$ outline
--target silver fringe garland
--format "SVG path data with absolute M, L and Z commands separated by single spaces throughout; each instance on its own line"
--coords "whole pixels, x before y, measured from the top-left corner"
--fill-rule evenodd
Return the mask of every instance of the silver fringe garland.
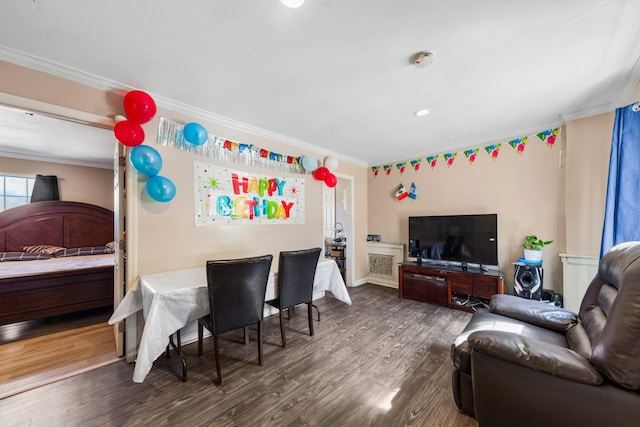
M 277 170 L 290 173 L 299 173 L 304 174 L 309 173 L 303 168 L 300 156 L 289 156 L 269 151 L 253 145 L 246 144 L 229 141 L 233 148 L 226 148 L 225 144 L 228 140 L 222 137 L 208 134 L 208 139 L 206 143 L 198 146 L 186 141 L 183 135 L 183 124 L 161 117 L 159 120 L 157 144 L 202 156 L 228 162 Z M 287 159 L 291 157 L 296 160 L 289 163 Z M 261 157 L 261 151 L 267 155 Z

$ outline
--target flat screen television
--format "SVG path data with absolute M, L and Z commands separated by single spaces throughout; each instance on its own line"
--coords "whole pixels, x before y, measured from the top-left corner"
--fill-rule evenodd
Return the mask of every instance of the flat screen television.
M 409 233 L 409 257 L 434 262 L 460 264 L 464 266 L 468 264 L 477 264 L 481 266 L 498 266 L 498 257 L 497 246 L 498 242 L 497 229 L 497 214 L 471 214 L 469 215 L 411 216 L 408 221 Z

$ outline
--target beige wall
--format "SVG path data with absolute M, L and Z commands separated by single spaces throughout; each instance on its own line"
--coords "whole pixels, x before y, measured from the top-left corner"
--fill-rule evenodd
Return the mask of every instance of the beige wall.
M 9 63 L 4 61 L 0 61 L 0 91 L 9 94 L 50 104 L 77 110 L 105 117 L 112 117 L 116 114 L 123 114 L 122 97 L 124 93 L 109 92 L 52 76 L 48 74 Z
M 407 216 L 415 215 L 497 212 L 499 219 L 499 257 L 508 284 L 512 284 L 513 270 L 511 263 L 521 256 L 520 242 L 523 235 L 533 233 L 555 242 L 545 250 L 545 287 L 561 291 L 561 267 L 558 254 L 564 252 L 577 255 L 598 255 L 613 113 L 607 114 L 570 122 L 562 128 L 560 140 L 550 149 L 534 136 L 530 137 L 524 154 L 520 156 L 505 143 L 499 157 L 495 162 L 482 150 L 475 165 L 468 165 L 461 152 L 450 169 L 441 161 L 433 171 L 424 162 L 420 171 L 407 170 L 401 177 L 396 169 L 389 177 L 382 174 L 374 178 L 368 168 L 341 161 L 337 173 L 354 177 L 354 277 L 356 284 L 366 277 L 366 234 L 381 234 L 383 241 L 407 242 Z M 153 122 L 144 125 L 148 143 L 159 149 L 165 163 L 162 172 L 177 184 L 177 197 L 171 202 L 163 204 L 144 199 L 141 194 L 143 185 L 132 172 L 128 174 L 128 235 L 134 249 L 128 253 L 130 286 L 137 274 L 196 265 L 211 257 L 251 255 L 322 244 L 321 203 L 321 184 L 308 177 L 307 202 L 307 221 L 305 225 L 195 227 L 193 217 L 192 172 L 194 155 L 154 145 L 158 116 L 184 122 L 194 120 L 161 109 Z M 100 90 L 0 61 L 0 91 L 108 117 L 122 112 L 122 92 Z M 310 153 L 270 140 L 219 125 L 200 121 L 212 133 L 241 142 L 259 145 L 271 150 L 295 154 L 313 154 L 322 159 L 320 153 Z M 418 200 L 395 201 L 394 193 L 400 183 L 409 186 L 413 180 L 418 187 Z M 640 88 L 636 87 L 629 102 L 640 100 Z
M 555 240 L 544 252 L 545 287 L 560 290 L 561 268 L 558 252 L 564 244 L 564 225 L 562 221 L 564 209 L 564 166 L 559 162 L 565 146 L 563 130 L 559 139 L 551 149 L 536 136 L 529 136 L 525 151 L 521 156 L 509 144 L 503 143 L 498 158 L 494 160 L 481 148 L 476 161 L 470 166 L 461 149 L 452 167 L 447 167 L 440 153 L 438 165 L 433 169 L 423 160 L 418 173 L 409 167 L 401 176 L 395 167 L 389 176 L 381 172 L 375 178 L 372 173 L 368 173 L 369 213 L 369 234 L 381 234 L 382 241 L 408 243 L 408 217 L 421 215 L 475 214 L 498 213 L 498 255 L 508 288 L 512 287 L 513 263 L 523 256 L 521 244 L 523 236 L 533 233 L 546 240 Z M 418 192 L 416 201 L 407 198 L 401 201 L 395 200 L 395 192 L 400 183 L 408 188 L 414 181 Z
M 113 180 L 113 170 L 70 165 L 28 160 L 0 157 L 0 173 L 28 175 L 34 176 L 37 174 L 57 176 L 60 195 L 61 200 L 82 202 L 97 205 L 112 210 L 114 205 Z
M 130 167 L 127 195 L 136 199 L 127 238 L 135 238 L 138 246 L 136 250 L 137 256 L 132 267 L 140 274 L 202 265 L 207 259 L 226 258 L 260 255 L 267 253 L 276 255 L 281 251 L 323 246 L 322 201 L 322 183 L 316 180 L 309 174 L 305 175 L 305 224 L 295 225 L 234 225 L 218 224 L 196 227 L 194 217 L 194 160 L 227 166 L 233 169 L 258 173 L 262 172 L 275 173 L 275 171 L 219 161 L 155 144 L 157 122 L 161 116 L 184 123 L 193 120 L 167 111 L 159 111 L 155 119 L 144 126 L 148 140 L 144 142 L 153 146 L 160 152 L 163 159 L 162 175 L 172 180 L 177 187 L 176 196 L 170 203 L 159 203 L 149 199 L 144 193 L 145 179 Z M 354 234 L 356 241 L 366 241 L 366 168 L 341 161 L 336 173 L 354 178 L 356 190 L 354 201 L 356 224 Z M 281 143 L 211 123 L 199 121 L 211 133 L 239 142 L 256 145 L 273 151 L 295 155 L 313 155 L 320 160 L 324 157 L 316 153 L 304 152 Z M 356 282 L 365 278 L 365 256 L 363 252 L 364 245 L 357 245 L 354 256 L 354 274 Z M 277 269 L 277 256 L 271 268 Z M 294 175 L 283 173 L 285 177 Z
M 566 126 L 568 142 L 566 160 L 567 184 L 566 199 L 565 203 L 567 219 L 566 226 L 566 253 L 571 255 L 592 256 L 599 256 L 603 224 L 605 202 L 610 149 L 615 113 L 612 112 L 570 122 Z
M 306 221 L 304 225 L 224 225 L 209 227 L 194 227 L 193 160 L 210 160 L 192 154 L 159 146 L 155 142 L 159 117 L 163 116 L 180 122 L 197 121 L 206 127 L 210 133 L 248 144 L 256 144 L 269 150 L 296 155 L 311 154 L 323 160 L 323 153 L 314 153 L 235 129 L 177 114 L 160 108 L 154 120 L 144 125 L 146 144 L 154 146 L 161 154 L 164 164 L 161 174 L 170 178 L 177 185 L 177 196 L 169 203 L 160 203 L 150 200 L 142 194 L 144 183 L 133 167 L 127 170 L 127 191 L 128 287 L 134 286 L 137 275 L 141 274 L 200 265 L 208 258 L 246 256 L 270 253 L 276 255 L 280 251 L 322 245 L 322 184 L 308 175 L 306 193 Z M 123 113 L 122 98 L 126 91 L 105 91 L 0 61 L 0 91 L 5 93 L 108 117 Z M 354 178 L 354 282 L 362 282 L 366 276 L 366 261 L 364 247 L 367 231 L 367 214 L 366 167 L 342 161 L 335 173 Z M 256 172 L 261 170 L 229 163 L 232 168 Z M 277 257 L 273 263 L 277 267 Z
M 410 170 L 400 176 L 395 169 L 389 177 L 380 174 L 376 179 L 369 172 L 369 233 L 382 235 L 383 240 L 407 243 L 407 217 L 413 215 L 480 213 L 498 213 L 499 231 L 499 259 L 510 291 L 513 283 L 513 268 L 511 263 L 521 256 L 521 238 L 526 234 L 535 233 L 544 238 L 554 240 L 553 244 L 544 249 L 544 287 L 562 293 L 562 267 L 558 254 L 563 254 L 599 257 L 605 202 L 610 149 L 615 113 L 610 112 L 568 122 L 561 130 L 561 139 L 550 149 L 536 137 L 530 137 L 524 154 L 520 156 L 505 143 L 497 160 L 493 161 L 482 151 L 474 166 L 467 165 L 461 150 L 452 168 L 447 168 L 441 159 L 433 171 L 425 163 L 417 174 Z M 399 184 L 410 185 L 413 179 L 418 187 L 418 198 L 415 202 L 405 199 L 399 203 L 393 196 Z M 640 101 L 640 83 L 627 100 L 627 104 Z

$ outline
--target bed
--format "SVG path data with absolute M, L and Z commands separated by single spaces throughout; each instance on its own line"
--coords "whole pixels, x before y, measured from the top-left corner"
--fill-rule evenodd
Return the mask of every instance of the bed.
M 49 201 L 32 203 L 0 212 L 0 259 L 6 259 L 0 263 L 0 325 L 103 307 L 113 307 L 114 271 L 115 256 L 113 249 L 114 231 L 113 211 L 87 203 L 64 201 Z M 42 248 L 46 248 L 50 253 L 44 253 Z

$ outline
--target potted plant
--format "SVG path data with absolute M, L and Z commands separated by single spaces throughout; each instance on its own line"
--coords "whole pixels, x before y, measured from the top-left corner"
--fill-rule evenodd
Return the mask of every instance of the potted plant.
M 534 261 L 538 262 L 542 260 L 543 247 L 554 242 L 540 239 L 535 235 L 526 235 L 523 241 L 524 255 L 524 259 L 528 261 Z

